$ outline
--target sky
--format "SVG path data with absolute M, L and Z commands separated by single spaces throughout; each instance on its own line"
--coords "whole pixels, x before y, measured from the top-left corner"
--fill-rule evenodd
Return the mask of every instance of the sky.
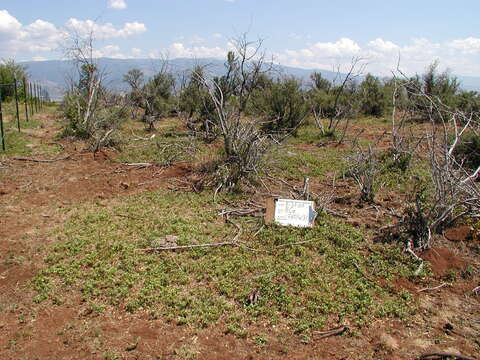
M 0 0 L 0 59 L 13 59 L 17 61 L 62 59 L 61 45 L 66 33 L 73 32 L 84 34 L 92 30 L 96 38 L 95 55 L 99 57 L 126 58 L 190 57 L 201 58 L 208 57 L 225 58 L 227 52 L 232 49 L 234 39 L 245 32 L 251 40 L 262 38 L 264 50 L 279 64 L 309 69 L 331 69 L 348 65 L 353 57 L 360 57 L 368 64 L 366 71 L 381 76 L 387 76 L 398 67 L 407 74 L 422 73 L 429 64 L 438 58 L 441 70 L 449 69 L 457 75 L 480 76 L 480 0 L 404 0 L 400 1 L 376 0 L 195 0 L 26 0 L 19 1 Z

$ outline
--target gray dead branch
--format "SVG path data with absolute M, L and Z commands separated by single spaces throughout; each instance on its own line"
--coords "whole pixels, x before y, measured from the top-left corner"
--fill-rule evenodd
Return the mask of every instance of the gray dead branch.
M 39 159 L 20 157 L 13 157 L 12 160 L 29 162 L 44 163 L 50 163 L 67 160 L 71 158 L 71 155 L 69 155 L 64 157 L 55 159 Z
M 428 288 L 424 288 L 417 291 L 418 292 L 430 292 L 438 290 L 445 287 L 449 286 L 448 284 L 444 283 L 440 285 L 435 287 Z
M 170 246 L 151 248 L 142 249 L 142 251 L 148 253 L 164 251 L 179 250 L 191 249 L 200 248 L 223 247 L 224 246 L 238 246 L 238 243 L 234 242 L 224 242 L 220 243 L 200 244 L 191 245 L 179 246 Z
M 123 165 L 133 167 L 144 168 L 154 166 L 154 164 L 152 163 L 123 163 Z

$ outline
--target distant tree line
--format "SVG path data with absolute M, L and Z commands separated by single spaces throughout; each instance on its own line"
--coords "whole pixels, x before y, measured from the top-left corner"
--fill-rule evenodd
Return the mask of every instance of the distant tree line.
M 468 112 L 478 112 L 480 108 L 480 93 L 476 91 L 465 91 L 456 77 L 447 72 L 438 72 L 438 62 L 432 63 L 423 75 L 418 75 L 408 78 L 380 78 L 368 73 L 360 82 L 358 76 L 349 78 L 345 84 L 328 80 L 319 72 L 312 72 L 308 84 L 292 76 L 283 76 L 271 71 L 262 72 L 253 84 L 250 79 L 243 80 L 234 74 L 235 70 L 234 59 L 235 54 L 231 52 L 227 56 L 225 75 L 213 78 L 225 98 L 240 101 L 239 108 L 244 116 L 261 117 L 263 130 L 271 132 L 291 131 L 294 136 L 298 127 L 309 115 L 314 115 L 321 119 L 332 119 L 331 124 L 326 124 L 325 133 L 336 131 L 335 122 L 341 119 L 352 119 L 358 116 L 383 117 L 391 111 L 395 102 L 413 109 L 418 120 L 427 120 L 429 104 L 414 95 L 420 91 L 426 95 L 437 99 L 444 104 Z M 130 86 L 129 97 L 133 104 L 143 110 L 142 119 L 152 127 L 155 121 L 167 116 L 179 114 L 187 120 L 188 126 L 199 131 L 213 130 L 216 123 L 215 109 L 206 86 L 201 80 L 205 76 L 206 68 L 199 66 L 182 76 L 180 80 L 172 75 L 166 66 L 149 80 L 140 69 L 133 69 L 124 75 L 124 81 Z M 346 75 L 339 74 L 339 79 Z M 240 81 L 245 81 L 243 88 Z

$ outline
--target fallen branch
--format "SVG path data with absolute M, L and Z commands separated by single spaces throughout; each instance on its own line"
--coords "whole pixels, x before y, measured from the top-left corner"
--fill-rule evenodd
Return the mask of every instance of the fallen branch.
M 126 166 L 139 167 L 149 167 L 155 165 L 152 163 L 124 163 L 122 164 Z
M 252 217 L 261 217 L 264 215 L 262 214 L 258 214 L 261 210 L 254 208 L 255 209 L 243 208 L 244 209 L 238 208 L 240 209 L 224 209 L 220 211 L 219 212 L 219 216 L 226 216 L 230 215 L 240 217 L 245 217 L 243 216 Z
M 448 286 L 448 284 L 444 283 L 436 287 L 428 288 L 426 288 L 416 291 L 420 293 L 421 292 L 429 292 L 441 289 L 442 288 Z
M 477 296 L 480 295 L 480 286 L 477 287 L 472 290 L 472 293 Z
M 232 224 L 236 227 L 238 231 L 236 235 L 233 240 L 233 244 L 237 244 L 238 241 L 243 232 L 243 231 L 242 227 L 238 224 L 229 219 L 228 216 L 224 218 L 226 218 L 226 222 L 228 222 Z
M 235 242 L 225 242 L 221 243 L 199 244 L 193 245 L 179 246 L 161 247 L 151 248 L 141 249 L 141 251 L 148 252 L 146 253 L 159 251 L 178 250 L 186 249 L 201 248 L 215 247 L 230 246 L 237 246 L 239 245 Z
M 349 329 L 347 328 L 349 327 L 343 326 L 336 328 L 330 330 L 318 332 L 315 332 L 315 334 L 321 335 L 316 339 L 321 339 L 333 336 L 337 336 L 342 334 Z
M 424 260 L 417 255 L 412 249 L 411 246 L 411 242 L 408 242 L 405 251 L 412 255 L 414 258 L 420 262 L 420 264 L 418 268 L 415 272 L 414 275 L 417 276 L 420 274 L 423 269 L 424 265 Z
M 252 237 L 252 238 L 256 238 L 256 237 L 265 227 L 264 223 L 255 233 Z
M 417 360 L 467 360 L 475 360 L 472 358 L 470 358 L 459 355 L 448 353 L 431 353 L 427 354 L 424 354 L 417 358 Z
M 37 159 L 21 157 L 13 157 L 12 160 L 21 161 L 25 161 L 41 163 L 52 163 L 54 162 L 66 160 L 71 158 L 71 155 L 68 155 L 68 156 L 60 158 L 54 159 Z
M 132 131 L 133 139 L 135 141 L 146 141 L 153 140 L 156 136 L 155 134 L 151 135 L 152 136 L 146 138 L 140 137 L 134 135 Z

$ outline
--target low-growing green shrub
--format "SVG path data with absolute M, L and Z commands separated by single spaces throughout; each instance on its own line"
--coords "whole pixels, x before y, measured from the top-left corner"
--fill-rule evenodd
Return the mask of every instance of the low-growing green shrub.
M 462 163 L 462 165 L 471 169 L 477 169 L 480 165 L 480 135 L 474 133 L 470 133 L 465 135 L 461 138 L 459 144 L 455 147 L 454 155 L 458 162 Z

